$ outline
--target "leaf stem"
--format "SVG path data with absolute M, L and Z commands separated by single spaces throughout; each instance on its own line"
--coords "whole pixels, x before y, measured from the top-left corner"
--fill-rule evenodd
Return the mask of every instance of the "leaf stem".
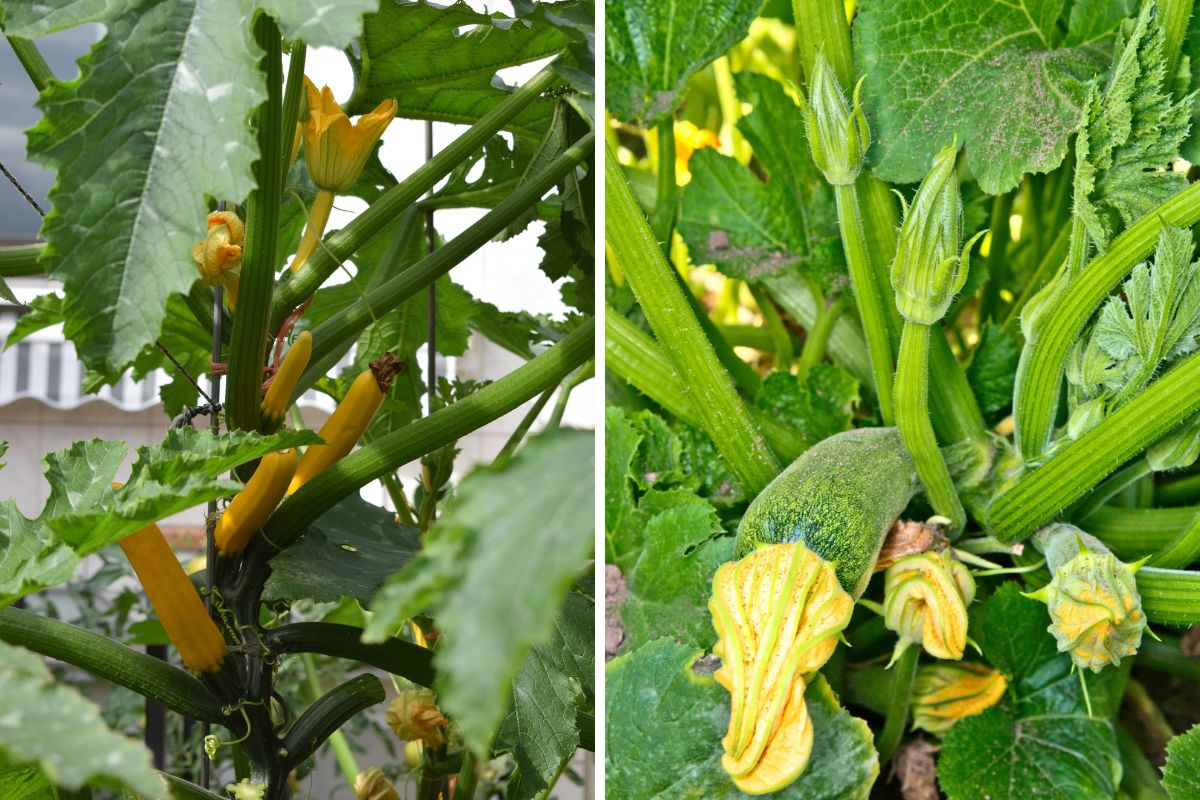
M 629 283 L 659 342 L 680 375 L 685 376 L 694 397 L 693 404 L 705 430 L 748 492 L 755 494 L 774 478 L 780 467 L 759 433 L 694 315 L 686 312 L 687 302 L 647 223 L 611 150 L 606 149 L 605 170 L 606 211 L 606 245 L 609 257 L 616 262 Z
M 0 247 L 0 278 L 19 277 L 44 274 L 44 267 L 38 262 L 46 246 L 43 242 L 34 244 Z
M 9 44 L 39 93 L 45 90 L 56 77 L 35 44 L 31 40 L 14 36 L 6 36 Z
M 281 132 L 281 153 L 283 160 L 281 174 L 280 193 L 286 189 L 287 175 L 292 165 L 293 149 L 300 112 L 304 97 L 304 85 L 303 81 L 307 49 L 306 43 L 301 40 L 294 40 L 291 45 L 287 77 L 283 97 Z
M 1163 53 L 1165 61 L 1165 88 L 1171 92 L 1176 83 L 1175 79 L 1182 53 L 1182 46 L 1188 31 L 1193 7 L 1193 0 L 1158 0 L 1158 22 L 1162 25 L 1165 35 Z
M 355 790 L 355 782 L 360 770 L 345 735 L 339 730 L 335 730 L 329 737 L 329 743 L 341 770 L 351 790 Z M 314 659 L 311 653 L 303 653 L 301 657 L 304 670 L 304 685 L 310 702 L 315 703 L 322 697 L 323 691 L 318 676 Z
M 1200 393 L 1194 390 L 1200 383 L 1200 357 L 1199 353 L 1187 357 L 1129 402 L 1109 415 L 1094 428 L 1068 444 L 1041 466 L 1027 470 L 1014 484 L 991 501 L 987 514 L 989 531 L 1004 541 L 1017 541 L 1025 538 L 1043 523 L 1090 490 L 1108 474 L 1153 443 L 1200 408 Z
M 1155 502 L 1164 505 L 1175 505 L 1200 498 L 1200 473 L 1180 478 L 1157 487 L 1155 491 Z
M 1019 296 L 1009 309 L 1002 325 L 1006 333 L 1018 334 L 1020 330 L 1019 322 L 1021 313 L 1031 298 L 1037 294 L 1064 263 L 1068 250 L 1070 227 L 1064 226 L 1059 231 L 1050 247 L 1042 257 L 1032 275 L 1027 281 Z
M 1192 625 L 1200 623 L 1200 572 L 1143 567 L 1134 575 L 1147 619 L 1151 622 L 1173 625 Z
M 912 694 L 921 647 L 909 647 L 901 655 L 890 671 L 892 672 L 891 691 L 883 728 L 876 737 L 876 748 L 879 754 L 879 762 L 881 767 L 889 762 L 900 742 L 908 719 Z
M 1145 458 L 1139 458 L 1122 467 L 1107 478 L 1090 493 L 1083 497 L 1067 514 L 1071 519 L 1079 521 L 1085 528 L 1088 516 L 1094 512 L 1126 488 L 1152 473 L 1151 467 Z
M 385 691 L 379 679 L 373 675 L 363 674 L 339 685 L 312 704 L 295 722 L 284 736 L 283 745 L 289 770 L 313 755 L 324 742 L 353 716 L 385 699 Z
M 847 299 L 845 293 L 840 293 L 831 301 L 821 302 L 814 323 L 808 331 L 797 365 L 797 373 L 802 380 L 823 360 L 834 324 L 841 315 Z
M 664 255 L 669 259 L 676 215 L 678 191 L 677 186 L 675 152 L 674 117 L 671 115 L 656 127 L 658 156 L 655 208 L 653 216 L 655 234 L 662 245 Z
M 993 201 L 989 228 L 991 236 L 986 264 L 988 276 L 980 302 L 979 320 L 987 320 L 997 316 L 1000 300 L 1000 291 L 1007 282 L 1007 252 L 1010 236 L 1009 220 L 1013 199 L 1012 193 L 1006 193 L 996 197 Z
M 853 291 L 866 338 L 868 355 L 872 366 L 872 381 L 878 401 L 878 409 L 885 426 L 892 426 L 894 417 L 892 348 L 888 327 L 887 310 L 865 247 L 865 237 L 854 184 L 834 185 L 841 235 Z
M 775 366 L 776 370 L 790 371 L 794 358 L 791 337 L 777 309 L 767 292 L 756 284 L 750 283 L 749 288 L 762 314 L 767 329 L 771 335 L 774 346 Z
M 435 675 L 432 663 L 432 651 L 408 641 L 393 637 L 379 644 L 366 644 L 361 641 L 362 628 L 347 625 L 321 622 L 304 622 L 282 625 L 267 632 L 273 653 L 313 653 L 360 661 L 423 686 L 432 687 Z
M 895 382 L 896 408 L 896 424 L 906 448 L 912 457 L 915 468 L 925 488 L 926 494 L 937 513 L 950 519 L 952 536 L 962 529 L 966 516 L 945 462 L 939 449 L 930 418 L 928 402 L 929 380 L 929 343 L 931 327 L 906 320 L 903 330 Z

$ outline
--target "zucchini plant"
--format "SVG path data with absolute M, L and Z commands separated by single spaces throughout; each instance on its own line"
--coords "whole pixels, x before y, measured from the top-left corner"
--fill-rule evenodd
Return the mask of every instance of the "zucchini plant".
M 580 748 L 594 749 L 593 436 L 561 424 L 570 390 L 593 375 L 594 319 L 593 4 L 519 3 L 514 16 L 418 2 L 237 2 L 42 4 L 17 0 L 0 4 L 0 27 L 38 92 L 39 121 L 27 134 L 28 156 L 57 173 L 37 244 L 0 248 L 0 294 L 12 295 L 3 280 L 40 274 L 61 288 L 36 299 L 7 344 L 58 323 L 87 369 L 86 390 L 162 369 L 163 442 L 129 454 L 125 442 L 90 439 L 44 455 L 50 499 L 37 517 L 24 517 L 11 496 L 0 501 L 0 685 L 12 723 L 0 733 L 0 796 L 284 799 L 300 794 L 320 748 L 331 748 L 341 784 L 335 796 L 546 799 Z M 450 279 L 450 270 L 482 247 L 541 227 L 542 273 L 561 293 L 566 312 L 555 316 L 497 309 Z M 126 706 L 134 692 L 195 732 L 167 762 L 154 765 L 136 727 L 84 698 L 105 683 Z M 133 570 L 119 620 L 105 625 L 89 607 L 73 621 L 60 619 L 44 590 L 87 586 L 79 605 L 100 594 L 77 569 L 86 559 L 111 581 Z M 472 336 L 513 353 L 520 366 L 488 383 L 438 376 L 435 355 L 462 356 Z M 74 77 L 53 74 L 38 46 L 41 37 L 89 22 L 104 28 Z M 408 175 L 394 175 L 381 158 L 381 137 L 401 119 L 426 121 L 427 159 Z M 526 415 L 495 459 L 464 475 L 457 442 L 522 406 Z M 205 510 L 207 551 L 188 575 L 157 523 L 190 508 Z M 308 57 L 318 47 L 342 50 L 353 72 L 352 94 L 340 104 Z M 307 430 L 296 400 L 313 390 L 331 396 L 337 407 L 319 430 Z M 130 645 L 129 603 L 148 612 L 136 639 L 173 645 L 165 661 Z M 438 211 L 482 209 L 465 231 L 446 236 Z M 366 764 L 363 730 L 380 732 L 394 758 Z M 43 656 L 88 676 L 68 687 L 49 671 Z M 332 211 L 348 198 L 363 209 L 328 234 Z M 461 124 L 450 139 L 432 144 L 433 121 Z M 388 492 L 385 507 L 359 497 L 374 480 Z M 513 67 L 524 77 L 512 86 L 495 73 Z M 531 433 L 539 414 L 555 396 L 548 423 Z M 400 468 L 419 464 L 419 481 L 401 480 Z
M 1200 31 L 1191 0 L 996 4 L 980 1 L 691 0 L 672 4 L 614 0 L 606 2 L 606 484 L 605 488 L 607 796 L 618 798 L 710 797 L 1024 799 L 1191 798 L 1200 784 L 1195 627 L 1200 621 L 1199 523 L 1200 295 L 1196 241 Z

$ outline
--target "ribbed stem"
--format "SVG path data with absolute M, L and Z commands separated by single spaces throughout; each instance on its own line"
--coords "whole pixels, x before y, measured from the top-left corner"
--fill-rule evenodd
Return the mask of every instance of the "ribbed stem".
M 705 430 L 748 492 L 756 494 L 779 472 L 779 465 L 754 426 L 748 413 L 694 315 L 685 313 L 687 302 L 644 217 L 612 152 L 606 150 L 605 171 L 606 210 L 606 243 L 609 258 L 615 261 L 628 281 L 660 344 L 681 376 L 685 376 L 695 399 L 693 404 Z
M 894 417 L 894 405 L 892 391 L 893 370 L 891 341 L 889 337 L 887 311 L 867 253 L 861 217 L 859 211 L 855 187 L 851 185 L 835 185 L 839 224 L 851 283 L 866 339 L 868 354 L 872 368 L 872 377 L 881 417 L 885 426 L 892 426 Z
M 10 607 L 0 610 L 0 639 L 81 668 L 95 676 L 155 700 L 171 710 L 197 720 L 218 723 L 225 722 L 220 703 L 197 679 L 157 658 L 134 650 L 107 637 L 70 624 L 50 619 L 22 610 Z
M 1124 466 L 1110 476 L 1094 490 L 1078 502 L 1069 513 L 1071 519 L 1079 521 L 1081 526 L 1085 527 L 1088 516 L 1133 484 L 1152 473 L 1151 467 L 1145 458 L 1140 458 Z
M 18 277 L 44 274 L 44 267 L 38 262 L 47 245 L 43 243 L 0 247 L 0 278 Z
M 1150 563 L 1154 566 L 1166 569 L 1183 569 L 1195 562 L 1200 556 L 1200 513 L 1196 513 L 1170 542 L 1154 555 Z
M 990 245 L 986 263 L 988 278 L 981 298 L 979 313 L 980 320 L 988 320 L 997 316 L 1000 300 L 1000 291 L 1007 283 L 1006 269 L 1008 261 L 1006 257 L 1010 234 L 1009 220 L 1013 199 L 1013 193 L 1006 193 L 996 197 L 993 202 L 989 227 L 990 231 Z
M 380 680 L 373 675 L 360 675 L 336 687 L 311 705 L 295 722 L 284 736 L 283 745 L 286 752 L 286 760 L 290 767 L 294 767 L 310 757 L 330 736 L 355 715 L 385 699 L 385 692 Z
M 892 669 L 891 693 L 886 713 L 884 726 L 877 736 L 875 741 L 881 766 L 887 764 L 893 755 L 902 737 L 908 719 L 911 700 L 921 648 L 915 646 L 905 649 Z
M 1181 54 L 1182 45 L 1188 32 L 1193 6 L 1193 0 L 1158 0 L 1157 9 L 1158 13 L 1157 20 L 1162 26 L 1165 34 L 1163 53 L 1166 64 L 1165 83 L 1168 91 L 1173 90 Z
M 361 642 L 362 628 L 342 624 L 317 622 L 283 624 L 269 631 L 273 651 L 281 653 L 313 653 L 360 661 L 423 686 L 433 687 L 435 673 L 432 664 L 432 651 L 396 637 L 375 645 Z
M 48 64 L 34 43 L 28 39 L 12 36 L 6 36 L 7 40 L 39 93 L 47 88 L 51 81 L 57 80 Z
M 618 377 L 628 382 L 679 420 L 697 427 L 701 424 L 692 404 L 686 384 L 679 378 L 668 358 L 654 340 L 617 311 L 605 305 L 605 344 L 606 365 Z
M 929 373 L 928 366 L 930 327 L 907 320 L 903 330 L 895 382 L 896 406 L 896 425 L 925 489 L 926 494 L 937 513 L 950 519 L 953 534 L 959 532 L 965 523 L 966 516 L 947 467 L 939 449 L 930 418 L 928 405 Z
M 801 64 L 805 76 L 811 75 L 817 51 L 821 52 L 830 64 L 840 85 L 846 87 L 854 86 L 853 59 L 850 43 L 849 28 L 843 3 L 832 0 L 792 0 L 792 7 L 798 35 L 798 47 Z
M 1200 498 L 1200 473 L 1194 475 L 1183 477 L 1157 487 L 1155 493 L 1155 502 L 1168 505 L 1191 501 Z
M 366 210 L 328 240 L 323 247 L 310 258 L 303 269 L 293 275 L 278 287 L 271 315 L 271 329 L 277 330 L 287 315 L 326 280 L 340 264 L 377 234 L 386 229 L 402 211 L 415 202 L 441 179 L 478 149 L 544 92 L 560 80 L 552 64 L 545 67 L 502 102 L 485 114 L 459 137 L 414 171 L 403 181 L 387 190 Z
M 1020 294 L 1008 311 L 1003 323 L 1003 329 L 1010 334 L 1018 334 L 1020 314 L 1027 304 L 1045 285 L 1053 276 L 1059 267 L 1064 263 L 1068 250 L 1070 228 L 1065 226 L 1060 229 L 1053 242 L 1041 259 L 1032 275 L 1027 281 Z
M 1016 482 L 991 502 L 988 511 L 988 529 L 1002 541 L 1015 541 L 1025 538 L 1039 526 L 1087 492 L 1117 467 L 1129 460 L 1200 409 L 1200 392 L 1194 390 L 1200 380 L 1200 354 L 1192 354 L 1148 387 L 1139 395 L 1110 415 L 1082 437 L 1070 443 L 1041 466 L 1025 472 Z M 1099 259 L 1075 284 L 1082 285 L 1093 272 Z
M 311 523 L 343 499 L 371 481 L 460 438 L 507 413 L 559 382 L 593 355 L 595 326 L 594 319 L 589 318 L 557 344 L 512 372 L 459 401 L 380 438 L 329 467 L 284 501 L 263 527 L 263 537 L 282 549 L 300 537 Z
M 1200 509 L 1196 507 L 1166 508 L 1126 508 L 1111 506 L 1103 506 L 1088 517 L 1081 527 L 1105 543 L 1122 560 L 1129 561 L 1153 554 L 1166 547 L 1185 530 Z
M 1120 283 L 1136 264 L 1152 252 L 1163 224 L 1187 227 L 1200 220 L 1200 184 L 1193 184 L 1148 213 L 1112 242 L 1107 252 L 1097 257 L 1077 275 L 1052 307 L 1045 309 L 1035 337 L 1026 343 L 1018 369 L 1014 408 L 1018 447 L 1027 458 L 1040 455 L 1048 444 L 1058 403 L 1059 387 L 1064 373 L 1066 356 L 1072 344 L 1097 307 Z
M 296 138 L 297 125 L 304 96 L 304 84 L 303 80 L 307 49 L 305 41 L 295 40 L 291 44 L 287 78 L 284 92 L 281 131 L 281 155 L 285 156 L 281 174 L 282 181 L 280 187 L 281 192 L 286 188 L 287 176 L 293 162 L 293 149 Z
M 1143 567 L 1135 575 L 1138 589 L 1147 619 L 1151 622 L 1175 625 L 1191 625 L 1200 623 L 1200 572 Z
M 669 255 L 673 233 L 677 206 L 677 181 L 676 177 L 674 121 L 673 115 L 669 115 L 656 128 L 658 152 L 658 161 L 655 206 L 653 217 L 654 232 L 662 246 L 665 255 Z

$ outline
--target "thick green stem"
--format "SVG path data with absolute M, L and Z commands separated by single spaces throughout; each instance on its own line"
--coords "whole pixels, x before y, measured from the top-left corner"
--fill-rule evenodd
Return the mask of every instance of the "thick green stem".
M 746 397 L 755 397 L 762 383 L 762 377 L 735 352 L 718 327 L 712 320 L 698 298 L 694 295 L 683 276 L 672 267 L 671 272 L 678 284 L 692 312 L 713 348 L 721 365 L 728 371 L 735 384 Z
M 1176 84 L 1176 74 L 1180 61 L 1182 46 L 1188 31 L 1193 7 L 1193 0 L 1158 0 L 1158 22 L 1162 25 L 1165 35 L 1163 52 L 1166 64 L 1165 85 L 1169 91 L 1173 91 Z M 1175 91 L 1177 97 L 1182 95 Z
M 360 770 L 347 740 L 340 730 L 335 730 L 329 737 L 329 743 L 341 770 L 351 790 L 355 790 L 355 782 Z M 318 677 L 314 659 L 310 653 L 305 653 L 301 656 L 304 669 L 305 688 L 310 703 L 314 703 L 321 699 L 324 692 Z
M 1121 560 L 1130 561 L 1154 554 L 1166 547 L 1185 530 L 1200 511 L 1200 507 L 1162 508 L 1126 508 L 1111 506 L 1103 506 L 1089 516 L 1081 527 L 1105 543 Z
M 766 327 L 746 324 L 718 324 L 717 328 L 727 342 L 734 347 L 747 347 L 774 354 L 776 344 L 772 332 L 768 331 Z
M 1037 335 L 1027 342 L 1018 368 L 1014 410 L 1018 447 L 1027 458 L 1041 454 L 1049 442 L 1059 398 L 1059 388 L 1064 372 L 1067 352 L 1099 304 L 1120 284 L 1136 264 L 1152 252 L 1163 224 L 1187 227 L 1200 220 L 1200 184 L 1192 184 L 1132 225 L 1111 244 L 1107 252 L 1096 258 L 1074 278 L 1053 304 L 1044 310 L 1037 326 Z
M 300 537 L 311 523 L 343 499 L 371 481 L 460 438 L 507 413 L 559 382 L 593 355 L 595 322 L 589 318 L 557 344 L 509 374 L 461 400 L 386 435 L 329 467 L 284 501 L 265 524 L 262 537 L 281 550 Z
M 341 263 L 383 230 L 403 211 L 418 200 L 441 179 L 482 146 L 523 110 L 559 81 L 553 65 L 545 67 L 502 102 L 485 114 L 465 132 L 408 176 L 404 181 L 389 189 L 349 224 L 328 239 L 297 273 L 292 275 L 278 287 L 272 309 L 270 330 L 278 330 L 285 317 L 328 278 Z
M 487 243 L 593 152 L 594 133 L 588 132 L 502 202 L 459 235 L 381 285 L 368 291 L 361 299 L 313 328 L 313 349 L 310 366 L 300 380 L 294 394 L 310 386 L 323 375 L 322 361 L 327 355 L 355 339 L 376 320 L 399 306 L 457 265 L 470 254 Z M 325 248 L 320 248 L 307 263 L 311 264 Z M 304 274 L 305 266 L 296 275 Z
M 549 400 L 554 394 L 558 387 L 552 387 L 542 393 L 527 412 L 493 461 L 494 466 L 505 463 L 510 459 Z
M 1189 625 L 1200 624 L 1200 572 L 1142 567 L 1136 574 L 1137 586 L 1147 619 L 1152 622 L 1174 625 Z
M 876 746 L 881 766 L 888 763 L 900 742 L 908 719 L 912 693 L 921 649 L 917 647 L 908 647 L 891 669 L 893 673 L 891 693 L 883 728 L 876 737 Z
M 1200 659 L 1189 656 L 1182 652 L 1179 639 L 1175 637 L 1163 635 L 1160 642 L 1145 636 L 1137 654 L 1137 665 L 1165 672 L 1195 681 L 1200 681 Z
M 832 67 L 839 84 L 844 87 L 854 86 L 853 59 L 850 40 L 849 27 L 844 5 L 840 0 L 792 0 L 792 7 L 797 30 L 797 41 L 800 61 L 805 76 L 811 75 L 817 52 L 821 52 Z
M 282 168 L 280 189 L 281 193 L 286 189 L 287 175 L 293 162 L 293 149 L 300 112 L 304 99 L 304 84 L 303 80 L 307 49 L 305 42 L 296 39 L 291 45 L 286 84 L 284 91 L 281 130 L 281 154 L 284 159 Z
M 685 376 L 694 397 L 693 403 L 704 429 L 748 492 L 755 495 L 779 472 L 779 465 L 759 433 L 694 315 L 686 312 L 687 302 L 646 221 L 612 152 L 606 150 L 605 171 L 606 211 L 606 243 L 609 257 L 616 262 L 628 281 L 660 344 L 681 376 Z
M 275 275 L 282 178 L 281 132 L 282 122 L 282 61 L 280 33 L 273 18 L 261 13 L 255 23 L 256 39 L 265 52 L 260 64 L 267 88 L 267 101 L 259 108 L 257 138 L 261 154 L 255 166 L 256 188 L 248 203 L 246 237 L 229 357 L 225 410 L 231 428 L 254 431 L 259 427 L 264 358 L 268 342 L 268 323 Z
M 432 687 L 435 675 L 432 663 L 432 651 L 407 641 L 393 637 L 382 643 L 366 644 L 361 641 L 362 628 L 334 623 L 307 622 L 286 624 L 270 630 L 268 634 L 274 653 L 313 653 L 360 661 L 423 686 Z
M 12 36 L 6 36 L 8 42 L 39 93 L 47 88 L 56 78 L 48 64 L 33 42 L 24 38 Z
M 1016 482 L 992 501 L 987 514 L 989 531 L 1005 542 L 1023 539 L 1061 510 L 1089 491 L 1106 476 L 1200 409 L 1200 393 L 1194 389 L 1200 382 L 1200 354 L 1192 354 L 1148 387 L 1138 396 L 1108 416 L 1093 429 L 1065 446 L 1043 465 L 1026 471 Z M 1084 284 L 1099 260 L 1076 283 Z
M 1152 473 L 1151 467 L 1145 458 L 1139 458 L 1116 471 L 1093 491 L 1078 502 L 1070 511 L 1068 515 L 1071 519 L 1079 521 L 1081 526 L 1085 527 L 1088 516 L 1107 503 L 1126 488 Z
M 928 402 L 929 380 L 929 352 L 930 326 L 906 321 L 903 331 L 895 380 L 896 408 L 896 425 L 925 489 L 926 494 L 937 513 L 951 520 L 952 536 L 961 530 L 967 519 L 948 469 L 939 449 L 930 418 Z
M 678 193 L 677 188 L 675 150 L 674 120 L 672 115 L 657 125 L 658 162 L 655 207 L 653 215 L 654 231 L 662 246 L 664 254 L 669 258 L 676 214 Z
M 44 269 L 39 260 L 46 246 L 43 242 L 34 244 L 0 247 L 0 278 L 18 277 L 44 274 Z
M 834 186 L 842 240 L 853 291 L 866 338 L 868 354 L 872 367 L 872 379 L 878 402 L 878 409 L 885 426 L 892 426 L 894 417 L 894 403 L 892 395 L 893 367 L 891 341 L 889 335 L 888 312 L 869 259 L 854 184 Z
M 284 736 L 283 745 L 288 765 L 293 768 L 314 754 L 320 745 L 356 714 L 385 700 L 385 692 L 380 680 L 373 675 L 360 675 L 336 687 L 312 704 L 295 722 Z
M 1195 500 L 1200 497 L 1200 473 L 1169 482 L 1157 487 L 1155 493 L 1155 502 L 1164 505 L 1175 505 Z
M 0 610 L 0 639 L 52 658 L 74 665 L 100 678 L 155 700 L 171 710 L 197 720 L 223 724 L 226 720 L 219 702 L 200 681 L 185 672 L 149 655 L 134 650 L 103 635 L 26 611 L 10 607 Z
M 829 341 L 830 334 L 846 303 L 846 294 L 840 294 L 831 302 L 821 302 L 814 325 L 807 331 L 807 335 L 797 366 L 797 374 L 803 379 L 823 360 Z

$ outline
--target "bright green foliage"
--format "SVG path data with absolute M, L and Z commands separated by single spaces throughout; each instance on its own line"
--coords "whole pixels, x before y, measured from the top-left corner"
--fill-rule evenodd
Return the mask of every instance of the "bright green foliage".
M 643 122 L 648 127 L 660 124 L 683 102 L 685 88 L 690 77 L 743 38 L 762 5 L 762 0 L 674 0 L 670 2 L 643 3 L 638 0 L 611 0 L 605 4 L 606 58 L 606 104 L 614 115 L 623 120 Z
M 993 195 L 1014 188 L 1025 173 L 1053 171 L 1065 157 L 1070 136 L 1077 126 L 1088 80 L 1109 63 L 1111 28 L 1093 29 L 1100 22 L 1114 26 L 1121 19 L 1110 14 L 1072 14 L 1065 47 L 1057 42 L 1056 22 L 1063 6 L 1062 0 L 1031 0 L 1018 4 L 971 0 L 948 5 L 934 0 L 863 0 L 853 28 L 857 73 L 866 76 L 863 99 L 875 143 L 869 157 L 881 179 L 903 183 L 915 182 L 925 173 L 931 156 L 957 133 L 967 152 L 966 165 L 985 191 Z M 1088 26 L 1086 40 L 1078 26 Z
M 1013 388 L 1015 383 L 1014 374 L 1020 351 L 1017 342 L 1002 328 L 988 321 L 982 328 L 979 341 L 966 372 L 970 384 L 975 394 L 985 418 L 995 419 L 1011 408 Z
M 854 411 L 861 401 L 858 381 L 843 370 L 830 364 L 820 364 L 813 368 L 804 379 L 790 373 L 776 371 L 766 378 L 755 398 L 755 406 L 768 413 L 783 425 L 790 427 L 802 436 L 807 446 L 812 446 L 832 435 L 850 429 Z
M 422 551 L 386 583 L 370 604 L 374 614 L 363 638 L 381 642 L 407 618 L 432 608 L 446 637 L 436 653 L 439 704 L 459 721 L 468 747 L 482 754 L 504 717 L 509 699 L 504 695 L 532 646 L 543 643 L 552 632 L 554 619 L 592 546 L 593 448 L 592 432 L 566 429 L 531 439 L 507 465 L 478 469 L 465 478 L 435 526 L 427 533 Z
M 1076 140 L 1076 159 L 1074 175 L 1074 214 L 1082 221 L 1092 242 L 1104 252 L 1118 224 L 1128 225 L 1187 185 L 1183 175 L 1168 169 L 1189 129 L 1190 111 L 1195 95 L 1173 101 L 1165 72 L 1163 29 L 1156 19 L 1156 4 L 1145 2 L 1131 34 L 1118 38 L 1115 62 L 1103 91 L 1093 84 L 1085 101 L 1083 122 Z
M 1103 712 L 1105 695 L 1101 685 L 1089 680 L 1089 690 L 1097 715 L 1089 716 L 1077 675 L 1072 673 L 1070 658 L 1057 652 L 1054 640 L 1046 631 L 1046 613 L 1041 605 L 1020 595 L 1019 584 L 1009 581 L 989 599 L 983 611 L 980 644 L 988 661 L 1006 675 L 1010 690 L 999 705 L 957 723 L 945 739 L 938 766 L 939 784 L 950 800 L 1026 800 L 1031 797 L 1059 800 L 1113 797 L 1121 772 L 1112 725 Z
M 1163 773 L 1162 783 L 1172 800 L 1184 800 L 1200 795 L 1200 725 L 1191 727 L 1186 733 L 1173 737 L 1167 745 L 1167 760 Z
M 695 152 L 688 166 L 694 177 L 684 193 L 678 226 L 696 263 L 712 263 L 730 277 L 755 280 L 797 269 L 828 287 L 843 274 L 845 258 L 839 237 L 834 196 L 803 144 L 806 136 L 801 108 L 781 83 L 765 76 L 751 73 L 739 73 L 735 80 L 738 96 L 755 108 L 738 122 L 738 128 L 754 150 L 757 164 L 765 174 L 765 183 L 749 168 L 708 148 Z
M 672 800 L 683 797 L 742 800 L 748 796 L 738 791 L 720 764 L 721 750 L 719 743 L 728 722 L 729 695 L 711 676 L 712 664 L 699 675 L 698 649 L 662 638 L 610 662 L 606 670 L 606 796 L 615 800 Z M 815 745 L 804 774 L 786 788 L 770 796 L 784 800 L 866 800 L 880 768 L 867 725 L 844 710 L 826 682 L 818 677 L 809 685 L 805 697 L 813 725 Z
M 72 790 L 93 785 L 118 790 L 130 790 L 150 800 L 170 797 L 165 786 L 152 768 L 150 754 L 145 747 L 108 728 L 96 705 L 73 689 L 58 685 L 42 658 L 21 648 L 0 643 L 0 693 L 5 699 L 6 724 L 0 727 L 0 762 L 15 764 L 36 764 L 53 784 Z M 31 777 L 12 776 L 7 767 L 0 766 L 0 778 L 5 797 L 43 797 L 47 794 L 21 795 L 21 787 L 32 787 Z M 65 739 L 70 740 L 70 748 L 62 747 Z

